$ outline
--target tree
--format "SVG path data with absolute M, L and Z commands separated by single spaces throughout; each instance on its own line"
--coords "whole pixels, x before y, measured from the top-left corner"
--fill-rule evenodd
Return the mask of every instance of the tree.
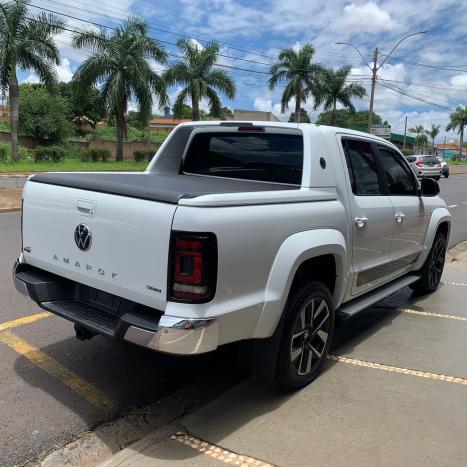
M 355 113 L 355 108 L 352 103 L 352 98 L 361 98 L 366 95 L 366 91 L 364 87 L 356 83 L 347 83 L 351 70 L 351 66 L 344 66 L 336 70 L 326 69 L 324 72 L 323 78 L 319 87 L 319 91 L 315 97 L 315 111 L 319 106 L 323 105 L 324 110 L 332 110 L 331 125 L 335 127 L 336 121 L 336 115 L 337 103 L 341 104 L 352 113 Z
M 68 100 L 56 93 L 51 93 L 47 89 L 28 84 L 21 84 L 19 94 L 20 98 L 19 109 L 19 128 L 22 134 L 25 134 L 41 140 L 47 140 L 52 142 L 56 142 L 72 134 L 71 116 L 70 107 Z
M 457 131 L 459 135 L 459 152 L 458 157 L 460 161 L 462 159 L 464 140 L 464 131 L 467 124 L 467 106 L 458 106 L 450 115 L 450 121 L 446 128 L 446 131 Z
M 17 76 L 17 69 L 26 70 L 33 70 L 42 82 L 51 88 L 57 81 L 57 74 L 54 66 L 60 63 L 58 49 L 52 37 L 62 30 L 63 22 L 54 15 L 42 13 L 34 17 L 28 10 L 28 0 L 12 0 L 5 3 L 0 3 L 0 85 L 2 92 L 9 91 L 10 120 L 12 152 L 11 156 L 13 161 L 19 161 L 18 144 L 19 92 Z
M 335 113 L 335 126 L 346 128 L 354 129 L 367 132 L 368 128 L 368 111 L 360 111 L 353 113 L 346 109 L 338 109 Z M 321 113 L 318 117 L 316 123 L 322 125 L 331 125 L 333 111 L 331 110 Z M 373 123 L 378 124 L 382 124 L 383 120 L 381 116 L 373 112 Z
M 74 35 L 72 44 L 77 48 L 90 48 L 94 53 L 80 65 L 73 76 L 73 81 L 82 92 L 100 84 L 100 94 L 105 106 L 108 117 L 116 122 L 117 131 L 116 154 L 116 161 L 123 161 L 123 142 L 126 131 L 126 124 L 125 115 L 130 101 L 135 100 L 141 122 L 147 121 L 151 113 L 153 102 L 153 93 L 159 98 L 159 104 L 164 105 L 168 99 L 165 83 L 152 68 L 150 60 L 163 64 L 168 59 L 164 48 L 153 39 L 148 36 L 148 25 L 144 20 L 134 17 L 130 17 L 110 33 L 103 30 L 97 32 L 93 29 L 84 29 Z
M 85 90 L 81 89 L 74 81 L 66 83 L 61 81 L 58 85 L 58 93 L 69 100 L 72 119 L 78 117 L 85 116 L 97 123 L 106 116 L 105 104 L 102 100 L 101 96 L 97 87 L 92 87 Z
M 211 115 L 219 117 L 222 107 L 221 100 L 216 91 L 217 90 L 225 94 L 229 99 L 233 99 L 237 93 L 234 81 L 224 70 L 214 69 L 217 60 L 220 47 L 216 42 L 210 42 L 203 48 L 194 41 L 187 39 L 178 39 L 177 44 L 184 59 L 174 64 L 165 72 L 164 77 L 168 85 L 173 85 L 177 84 L 185 86 L 179 93 L 174 104 L 174 114 L 180 114 L 187 99 L 191 98 L 192 118 L 195 122 L 201 119 L 199 104 L 202 98 L 207 98 Z
M 311 44 L 306 44 L 297 51 L 291 48 L 283 49 L 279 54 L 277 62 L 270 67 L 269 89 L 272 90 L 281 82 L 285 82 L 286 85 L 282 95 L 281 104 L 281 111 L 284 112 L 288 107 L 289 103 L 293 98 L 295 101 L 295 109 L 294 113 L 296 122 L 300 123 L 300 112 L 301 104 L 306 102 L 310 96 L 316 97 L 319 85 L 323 75 L 324 68 L 320 65 L 312 62 L 313 56 L 315 51 Z
M 191 119 L 192 117 L 192 109 L 189 105 L 185 104 L 184 104 L 177 108 L 173 105 L 172 110 L 174 118 L 179 119 Z
M 418 148 L 420 136 L 424 133 L 424 128 L 422 125 L 418 125 L 416 126 L 411 128 L 410 127 L 408 131 L 411 133 L 415 133 L 416 135 L 416 142 L 415 147 Z
M 431 124 L 431 129 L 425 131 L 427 136 L 429 136 L 431 139 L 432 145 L 431 150 L 433 154 L 434 152 L 434 144 L 435 138 L 439 135 L 440 131 L 440 125 L 437 125 Z
M 309 116 L 305 109 L 301 108 L 300 109 L 300 114 L 299 121 L 303 123 L 311 123 L 310 117 Z M 294 112 L 290 115 L 289 120 L 289 122 L 295 122 L 296 120 L 295 116 L 295 112 Z

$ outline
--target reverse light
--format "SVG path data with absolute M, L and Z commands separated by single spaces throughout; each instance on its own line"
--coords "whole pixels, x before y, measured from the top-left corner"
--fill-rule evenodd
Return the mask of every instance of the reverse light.
M 201 303 L 209 301 L 214 297 L 217 277 L 217 243 L 215 235 L 211 233 L 199 233 L 173 232 L 171 241 L 169 279 L 169 300 L 195 303 Z

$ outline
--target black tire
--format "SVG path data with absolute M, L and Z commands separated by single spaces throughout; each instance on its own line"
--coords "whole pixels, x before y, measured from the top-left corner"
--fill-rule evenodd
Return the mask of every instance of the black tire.
M 300 288 L 289 298 L 285 313 L 285 319 L 279 351 L 276 376 L 276 380 L 281 387 L 289 389 L 297 389 L 307 385 L 316 378 L 329 351 L 334 333 L 335 317 L 331 294 L 328 289 L 320 282 L 313 282 Z M 318 324 L 314 322 L 315 318 Z
M 409 286 L 418 293 L 426 294 L 436 291 L 439 285 L 444 267 L 444 264 L 446 252 L 446 238 L 444 234 L 440 232 L 438 232 L 435 237 L 429 254 L 422 268 L 418 272 L 421 276 L 419 280 Z
M 444 174 L 444 178 L 448 178 L 449 176 L 449 172 L 445 172 Z

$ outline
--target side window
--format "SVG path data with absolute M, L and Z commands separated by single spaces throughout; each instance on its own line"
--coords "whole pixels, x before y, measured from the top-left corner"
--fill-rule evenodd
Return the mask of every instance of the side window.
M 387 147 L 378 145 L 385 180 L 387 184 L 389 195 L 417 195 L 417 189 L 418 185 L 412 172 L 399 153 Z
M 378 178 L 376 158 L 372 148 L 372 144 L 366 141 L 360 140 L 348 139 L 343 141 L 353 194 L 357 195 L 368 196 L 381 195 L 382 193 Z

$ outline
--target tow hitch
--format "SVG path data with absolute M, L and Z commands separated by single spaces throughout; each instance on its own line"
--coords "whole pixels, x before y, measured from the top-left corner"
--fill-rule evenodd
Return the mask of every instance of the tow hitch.
M 76 333 L 76 337 L 77 339 L 82 341 L 89 340 L 95 336 L 96 334 L 81 325 L 75 324 L 74 327 Z

